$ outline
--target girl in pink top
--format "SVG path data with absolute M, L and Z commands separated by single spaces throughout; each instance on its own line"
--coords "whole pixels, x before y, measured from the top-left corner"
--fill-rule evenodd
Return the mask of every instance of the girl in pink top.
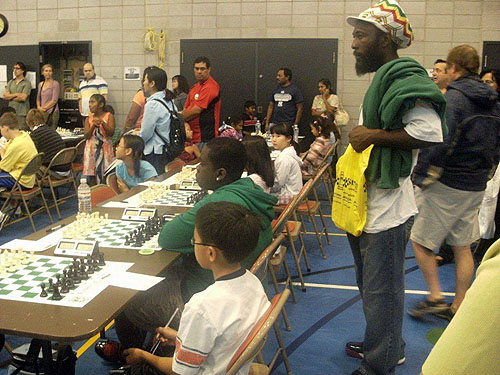
M 112 143 L 111 137 L 114 133 L 115 127 L 115 119 L 111 108 L 107 106 L 105 98 L 100 94 L 95 94 L 90 97 L 89 106 L 90 114 L 85 121 L 84 135 L 87 140 L 84 152 L 84 164 L 83 175 L 87 176 L 91 176 L 90 183 L 104 181 L 104 173 L 115 158 Z
M 330 140 L 330 134 L 332 130 L 330 119 L 319 116 L 314 116 L 310 125 L 311 131 L 316 138 L 310 146 L 310 149 L 305 153 L 301 155 L 303 162 L 301 169 L 304 176 L 310 176 L 314 174 L 320 166 L 328 151 Z
M 53 68 L 51 64 L 45 64 L 41 70 L 44 80 L 39 83 L 38 87 L 36 103 L 37 109 L 41 111 L 44 116 L 45 124 L 53 129 L 57 129 L 59 118 L 59 112 L 58 103 L 60 88 L 59 82 L 53 79 Z

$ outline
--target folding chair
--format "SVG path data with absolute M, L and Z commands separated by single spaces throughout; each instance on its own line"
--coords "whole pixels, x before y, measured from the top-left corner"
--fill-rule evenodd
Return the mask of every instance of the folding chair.
M 318 197 L 316 189 L 326 171 L 329 166 L 328 164 L 324 164 L 311 180 L 307 182 L 311 184 L 303 194 L 303 196 L 297 208 L 296 213 L 299 214 L 305 233 L 305 225 L 303 220 L 303 216 L 307 216 L 313 225 L 314 232 L 324 259 L 326 259 L 326 253 L 322 241 L 322 236 L 325 236 L 328 244 L 330 244 L 330 240 L 321 208 L 321 202 Z M 322 229 L 320 233 L 315 218 L 316 213 L 319 213 L 322 225 Z M 309 199 L 308 196 L 313 192 L 315 199 Z
M 252 363 L 250 369 L 249 374 L 269 374 L 270 370 L 274 365 L 280 354 L 281 354 L 287 370 L 287 374 L 291 375 L 292 371 L 288 363 L 288 359 L 286 353 L 282 348 L 284 347 L 279 330 L 276 326 L 276 320 L 282 309 L 290 293 L 289 289 L 285 289 L 282 294 L 278 294 L 272 299 L 270 307 L 256 325 L 236 352 L 230 362 L 226 371 L 226 375 L 235 375 L 246 364 L 252 361 L 261 351 L 265 344 L 268 331 L 273 327 L 281 348 L 277 350 L 270 363 L 267 365 L 259 363 Z
M 99 204 L 105 201 L 118 195 L 112 188 L 106 185 L 102 184 L 98 184 L 98 185 L 93 186 L 90 188 L 91 194 L 91 207 L 93 208 Z
M 281 244 L 285 238 L 284 234 L 280 233 L 263 251 L 255 261 L 250 270 L 250 272 L 257 276 L 264 286 L 266 293 L 268 293 L 267 288 L 265 288 L 265 280 L 268 272 L 270 273 L 274 289 L 276 294 L 280 293 L 280 292 L 274 268 L 269 261 Z M 293 287 L 290 274 L 286 263 L 283 264 L 286 266 L 287 279 L 285 283 L 285 288 L 290 287 L 293 292 Z M 291 329 L 285 307 L 282 311 L 286 328 L 289 332 Z
M 274 208 L 276 212 L 281 212 L 278 218 L 272 222 L 273 232 L 275 236 L 281 232 L 285 234 L 285 238 L 289 243 L 296 266 L 298 275 L 301 285 L 302 291 L 306 292 L 306 289 L 301 267 L 300 262 L 303 256 L 308 273 L 311 270 L 310 265 L 301 231 L 302 222 L 297 219 L 296 211 L 299 203 L 304 199 L 304 195 L 311 185 L 312 181 L 310 179 L 302 188 L 298 195 L 286 206 L 275 206 Z M 300 245 L 300 250 L 297 252 L 295 245 L 296 239 L 299 239 Z M 292 218 L 295 220 L 288 220 Z
M 79 173 L 83 172 L 83 167 L 84 167 L 83 163 L 83 159 L 84 151 L 86 143 L 86 139 L 82 139 L 75 147 L 77 151 L 76 154 L 75 159 L 72 164 L 72 170 L 75 176 Z
M 120 191 L 118 187 L 116 172 L 113 172 L 106 176 L 106 185 L 110 187 L 118 194 L 120 194 Z
M 77 153 L 77 147 L 69 147 L 58 152 L 52 159 L 42 175 L 40 182 L 42 187 L 49 187 L 55 206 L 58 217 L 61 220 L 61 216 L 59 208 L 59 202 L 64 201 L 68 198 L 75 197 L 77 196 L 77 188 L 76 177 L 71 167 L 69 170 L 69 176 L 57 176 L 54 167 L 65 165 L 72 165 Z M 63 185 L 67 185 L 69 184 L 73 184 L 74 193 L 70 195 L 67 195 L 61 198 L 57 198 L 55 187 L 56 188 Z
M 9 223 L 13 224 L 20 221 L 27 216 L 29 219 L 34 232 L 36 232 L 36 228 L 32 216 L 44 210 L 45 209 L 49 217 L 51 223 L 53 223 L 52 217 L 51 215 L 41 187 L 38 181 L 36 181 L 32 189 L 23 190 L 19 182 L 23 176 L 33 176 L 38 172 L 42 163 L 44 153 L 39 153 L 33 157 L 23 169 L 20 174 L 13 187 L 10 191 L 4 191 L 0 193 L 0 198 L 6 198 L 0 210 L 5 213 L 11 199 L 17 201 L 14 211 L 22 204 L 26 214 L 22 217 Z M 29 209 L 28 203 L 36 196 L 41 196 L 43 202 L 43 206 L 38 208 L 32 212 Z

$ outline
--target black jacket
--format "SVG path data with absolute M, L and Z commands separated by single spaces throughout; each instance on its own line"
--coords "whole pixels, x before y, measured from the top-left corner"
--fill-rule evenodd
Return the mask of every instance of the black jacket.
M 468 75 L 451 82 L 447 89 L 445 96 L 447 100 L 446 119 L 448 128 L 448 134 L 445 138 L 443 143 L 421 151 L 414 173 L 414 178 L 416 182 L 425 175 L 429 165 L 439 166 L 443 168 L 443 173 L 439 180 L 443 184 L 456 189 L 468 191 L 481 191 L 485 190 L 490 173 L 499 162 L 500 128 L 500 108 L 497 98 L 497 93 L 475 75 Z M 458 137 L 456 146 L 451 156 L 446 157 L 446 152 L 455 136 L 457 127 L 462 121 L 474 115 L 496 116 L 496 118 L 481 117 L 473 119 L 466 124 Z

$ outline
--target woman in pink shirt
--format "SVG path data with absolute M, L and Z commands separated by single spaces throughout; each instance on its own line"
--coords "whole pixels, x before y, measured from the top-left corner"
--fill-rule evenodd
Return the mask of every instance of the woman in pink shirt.
M 143 90 L 139 89 L 134 96 L 131 107 L 125 121 L 125 125 L 122 134 L 134 129 L 140 129 L 141 127 L 146 101 Z
M 38 111 L 39 110 L 43 113 L 45 122 L 50 128 L 55 129 L 57 128 L 59 119 L 59 113 L 58 102 L 60 91 L 60 87 L 59 82 L 53 79 L 53 66 L 50 64 L 45 64 L 41 70 L 44 80 L 39 83 L 36 102 Z

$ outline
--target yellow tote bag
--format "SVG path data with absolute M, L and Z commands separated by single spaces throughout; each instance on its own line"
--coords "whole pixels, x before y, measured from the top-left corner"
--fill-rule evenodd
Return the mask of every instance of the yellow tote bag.
M 367 213 L 367 200 L 366 179 L 364 173 L 368 165 L 371 151 L 374 145 L 372 145 L 360 153 L 356 152 L 350 144 L 342 157 L 338 161 L 336 167 L 336 180 L 332 205 L 332 220 L 337 227 L 355 236 L 360 236 L 366 223 Z

